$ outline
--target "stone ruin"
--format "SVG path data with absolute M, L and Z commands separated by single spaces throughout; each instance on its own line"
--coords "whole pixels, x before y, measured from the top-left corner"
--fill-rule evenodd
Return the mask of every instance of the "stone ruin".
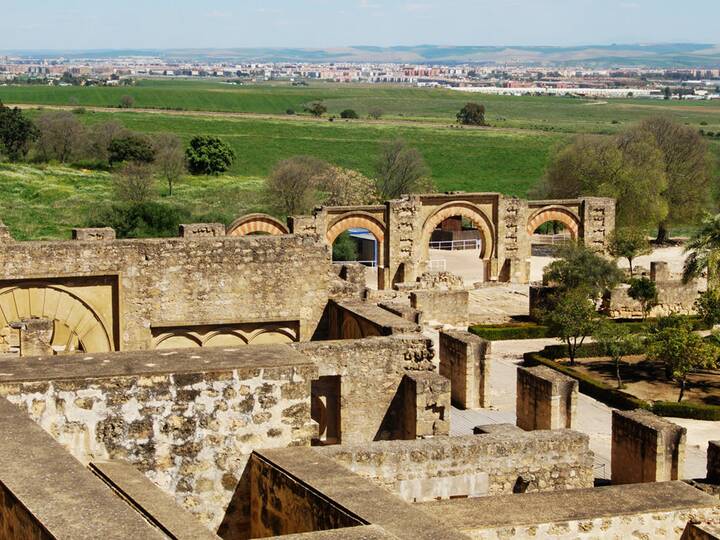
M 565 220 L 577 236 L 600 250 L 614 225 L 614 205 L 606 199 L 525 202 L 490 193 L 410 196 L 375 207 L 318 209 L 314 215 L 293 217 L 287 226 L 262 214 L 240 218 L 227 229 L 219 224 L 185 224 L 178 239 L 118 240 L 111 229 L 77 229 L 68 242 L 15 242 L 0 229 L 0 459 L 0 538 L 134 538 L 437 539 L 494 538 L 679 537 L 687 526 L 694 539 L 720 517 L 719 500 L 680 481 L 683 438 L 677 432 L 643 416 L 626 421 L 619 455 L 628 468 L 645 468 L 649 451 L 673 473 L 644 476 L 631 484 L 596 488 L 589 438 L 575 430 L 577 386 L 542 369 L 519 370 L 518 425 L 477 426 L 473 435 L 452 436 L 453 408 L 492 407 L 490 344 L 466 331 L 468 293 L 451 276 L 425 274 L 422 244 L 427 233 L 448 216 L 459 215 L 479 221 L 486 246 L 483 259 L 492 280 L 525 280 L 522 258 L 529 252 L 528 232 L 547 216 Z M 381 291 L 367 289 L 364 268 L 331 264 L 332 235 L 360 225 L 382 237 Z M 717 481 L 717 446 L 710 445 L 707 482 Z M 425 334 L 435 322 L 448 326 L 440 334 L 438 346 Z

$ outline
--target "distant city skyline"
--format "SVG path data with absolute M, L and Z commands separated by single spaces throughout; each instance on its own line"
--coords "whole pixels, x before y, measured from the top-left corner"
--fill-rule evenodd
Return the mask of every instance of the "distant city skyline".
M 357 45 L 392 46 L 428 44 L 448 45 L 541 46 L 562 46 L 673 42 L 718 43 L 717 25 L 720 18 L 720 3 L 716 0 L 697 0 L 685 6 L 669 0 L 287 0 L 217 0 L 203 4 L 186 0 L 131 0 L 104 3 L 87 0 L 27 0 L 23 3 L 0 0 L 4 23 L 0 38 L 0 50 L 48 50 L 282 47 L 329 48 Z

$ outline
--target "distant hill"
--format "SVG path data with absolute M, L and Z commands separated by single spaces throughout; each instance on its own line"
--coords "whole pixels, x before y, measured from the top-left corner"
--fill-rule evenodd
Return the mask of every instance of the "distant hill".
M 372 62 L 432 64 L 437 63 L 448 64 L 471 63 L 489 65 L 513 64 L 555 66 L 582 65 L 590 67 L 708 67 L 717 68 L 720 64 L 720 45 L 697 43 L 679 43 L 675 44 L 623 44 L 564 47 L 534 46 L 448 46 L 426 45 L 385 47 L 357 46 L 321 49 L 299 48 L 244 48 L 230 49 L 108 50 L 73 51 L 5 51 L 4 54 L 20 54 L 30 56 L 64 56 L 70 58 L 96 58 L 142 56 L 158 57 L 167 60 L 245 62 Z

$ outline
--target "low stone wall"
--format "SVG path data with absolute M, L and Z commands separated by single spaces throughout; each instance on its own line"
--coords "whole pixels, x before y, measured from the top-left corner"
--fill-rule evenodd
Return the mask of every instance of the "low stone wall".
M 420 323 L 426 323 L 433 321 L 454 326 L 467 326 L 469 313 L 469 292 L 462 290 L 458 291 L 454 290 L 425 290 L 411 292 L 410 297 L 411 307 L 421 312 Z
M 686 429 L 644 410 L 639 409 L 634 411 L 612 411 L 612 445 L 611 450 L 612 484 L 626 484 L 648 482 L 658 482 L 682 479 L 686 437 Z
M 575 427 L 577 415 L 577 403 L 579 391 L 578 381 L 562 374 L 545 366 L 529 367 L 517 367 L 517 383 L 516 404 L 517 426 L 525 430 L 560 429 L 571 429 Z
M 214 531 L 224 522 L 242 539 L 248 526 L 247 485 L 243 477 L 250 453 L 257 448 L 309 445 L 318 427 L 310 419 L 310 382 L 317 377 L 317 369 L 312 362 L 284 344 L 227 349 L 213 349 L 99 354 L 89 357 L 74 355 L 59 357 L 51 363 L 35 358 L 4 362 L 0 379 L 0 394 L 23 410 L 81 462 L 112 459 L 124 460 L 132 464 Z
M 419 331 L 418 325 L 394 314 L 372 303 L 359 301 L 345 301 L 341 302 L 331 301 L 328 306 L 329 330 L 329 339 L 358 339 L 376 336 L 387 336 L 395 334 L 409 333 Z
M 575 539 L 583 540 L 606 539 L 656 539 L 675 540 L 680 538 L 689 520 L 708 520 L 720 515 L 717 500 L 681 482 L 662 483 L 616 486 L 545 493 L 537 493 L 463 500 L 443 501 L 418 505 L 425 512 L 453 525 L 472 539 L 483 540 L 520 539 L 535 538 L 564 540 Z
M 353 444 L 393 438 L 403 438 L 404 400 L 401 384 L 406 373 L 421 372 L 432 372 L 434 353 L 432 341 L 419 334 L 351 340 L 327 341 L 293 344 L 293 348 L 314 362 L 318 367 L 320 377 L 340 376 L 340 438 L 343 443 Z
M 451 381 L 451 395 L 453 404 L 462 409 L 470 409 L 490 406 L 490 363 L 488 357 L 490 351 L 491 343 L 466 331 L 441 331 L 439 336 L 440 362 L 439 373 Z
M 316 450 L 344 465 L 357 474 L 374 481 L 409 501 L 426 501 L 441 497 L 477 496 L 509 494 L 519 490 L 532 491 L 550 491 L 590 487 L 594 484 L 593 469 L 593 453 L 589 450 L 587 435 L 569 431 L 538 431 L 532 432 L 503 433 L 457 437 L 437 437 L 420 441 L 386 441 L 365 445 L 346 445 L 323 447 Z

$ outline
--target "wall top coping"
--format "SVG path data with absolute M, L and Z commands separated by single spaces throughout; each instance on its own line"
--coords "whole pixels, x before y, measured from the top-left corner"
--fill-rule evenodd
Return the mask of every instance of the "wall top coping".
M 471 344 L 480 344 L 487 343 L 489 346 L 490 342 L 470 332 L 463 330 L 454 330 L 441 330 L 440 333 L 441 340 L 443 335 L 444 335 L 461 342 Z
M 574 379 L 555 370 L 546 366 L 525 367 L 519 366 L 517 367 L 518 374 L 522 374 L 550 382 L 555 386 L 557 386 L 569 384 L 578 385 L 578 382 Z
M 590 520 L 598 518 L 663 512 L 689 509 L 712 508 L 720 506 L 717 499 L 681 481 L 633 484 L 548 492 L 530 493 L 418 503 L 423 510 L 463 530 L 508 526 L 516 526 L 569 521 Z
M 383 327 L 404 332 L 411 333 L 419 330 L 418 325 L 386 310 L 373 303 L 358 301 L 354 302 L 336 302 L 339 308 L 343 309 L 363 319 Z
M 143 517 L 118 497 L 100 480 L 94 476 L 25 413 L 5 399 L 0 399 L 0 430 L 3 435 L 0 439 L 0 481 L 45 528 L 54 539 L 69 540 L 80 538 L 102 538 L 106 540 L 120 540 L 129 538 L 160 539 L 168 538 L 148 523 Z
M 675 431 L 686 432 L 686 429 L 664 418 L 643 409 L 635 409 L 637 410 L 628 411 L 612 410 L 612 417 L 614 422 L 616 418 L 626 421 L 630 421 L 657 431 Z
M 387 532 L 379 526 L 373 525 L 367 525 L 363 526 L 347 527 L 322 531 L 317 531 L 310 533 L 302 533 L 278 536 L 268 537 L 264 540 L 397 540 L 398 537 Z
M 6 383 L 118 377 L 158 374 L 203 373 L 222 372 L 237 369 L 258 370 L 264 368 L 314 368 L 313 362 L 287 345 L 246 345 L 235 348 L 218 348 L 163 350 L 62 355 L 58 356 L 30 357 L 0 361 L 0 384 Z

